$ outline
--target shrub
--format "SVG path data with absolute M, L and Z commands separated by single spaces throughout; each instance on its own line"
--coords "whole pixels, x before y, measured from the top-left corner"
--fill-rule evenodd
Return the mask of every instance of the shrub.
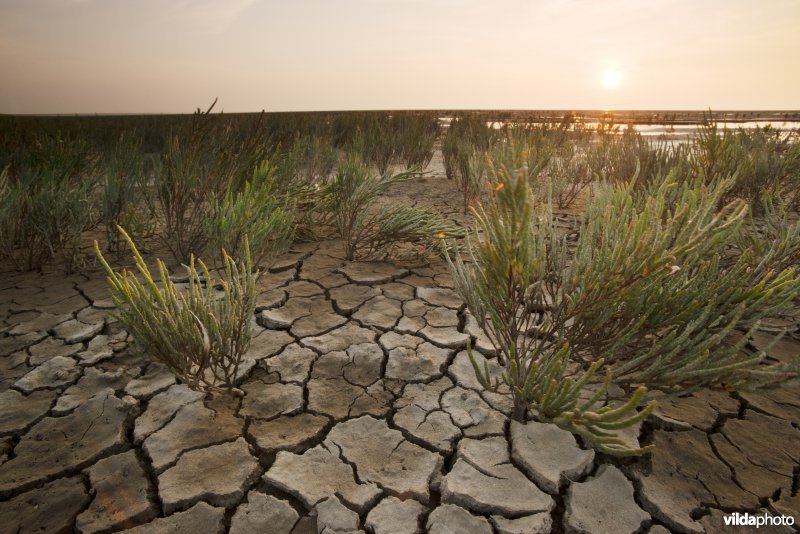
M 102 182 L 101 181 L 100 220 L 104 225 L 106 230 L 106 249 L 118 249 L 119 235 L 116 228 L 124 223 L 133 223 L 132 216 L 143 205 L 144 181 L 145 176 L 144 157 L 140 140 L 131 134 L 122 134 L 113 148 L 106 156 L 103 162 L 101 170 Z M 132 227 L 139 226 L 127 226 L 130 232 Z M 134 236 L 140 235 L 134 232 Z
M 29 212 L 29 222 L 37 236 L 33 241 L 46 244 L 48 250 L 47 259 L 60 259 L 64 270 L 69 273 L 82 261 L 80 254 L 80 242 L 83 232 L 95 226 L 93 195 L 94 185 L 87 182 L 72 186 L 51 182 L 40 189 L 35 190 L 30 197 Z M 27 248 L 28 244 L 23 241 L 20 245 Z
M 594 182 L 595 178 L 585 153 L 588 147 L 580 147 L 575 144 L 567 143 L 549 160 L 544 172 L 548 176 L 552 191 L 552 196 L 559 208 L 566 208 L 571 207 L 580 195 Z
M 730 247 L 752 230 L 746 223 L 747 206 L 739 200 L 718 207 L 732 183 L 728 180 L 706 185 L 699 179 L 686 179 L 674 171 L 662 181 L 645 191 L 634 192 L 632 184 L 603 187 L 587 210 L 572 265 L 565 272 L 561 291 L 587 306 L 584 310 L 573 312 L 574 324 L 562 333 L 587 362 L 602 355 L 613 367 L 617 381 L 624 384 L 644 383 L 675 394 L 713 385 L 744 388 L 752 378 L 765 379 L 767 371 L 774 371 L 775 381 L 783 380 L 785 369 L 757 367 L 764 354 L 748 354 L 743 351 L 747 336 L 735 336 L 735 332 L 752 330 L 760 319 L 779 312 L 800 294 L 800 278 L 793 268 L 780 268 L 784 243 L 773 243 L 760 250 L 730 251 Z
M 485 154 L 473 149 L 470 145 L 460 146 L 457 154 L 458 162 L 458 171 L 455 175 L 457 184 L 463 196 L 463 213 L 466 214 L 469 206 L 478 196 L 486 184 L 486 169 Z
M 39 269 L 48 261 L 60 259 L 64 270 L 70 273 L 80 261 L 79 249 L 81 233 L 95 225 L 95 208 L 93 200 L 95 185 L 95 160 L 87 144 L 77 141 L 73 144 L 60 137 L 42 136 L 34 140 L 34 146 L 28 147 L 13 171 L 9 164 L 0 175 L 0 255 L 21 270 Z
M 355 228 L 355 233 L 351 235 L 353 256 L 371 257 L 389 248 L 393 245 L 400 242 L 412 243 L 422 247 L 422 256 L 441 251 L 441 240 L 447 237 L 455 238 L 463 236 L 463 230 L 432 213 L 408 206 L 396 206 L 385 208 L 380 208 L 359 222 Z
M 87 177 L 93 177 L 96 169 L 97 160 L 96 155 L 87 139 L 81 134 L 69 136 L 57 131 L 52 134 L 40 133 L 35 134 L 22 148 L 16 168 L 12 166 L 12 170 L 20 173 L 12 172 L 12 177 L 24 181 L 23 172 L 32 173 L 40 177 L 46 177 L 55 182 L 68 182 L 72 184 L 85 181 Z
M 760 213 L 762 206 L 762 196 L 782 189 L 794 195 L 792 201 L 797 202 L 796 186 L 800 181 L 800 149 L 797 132 L 785 133 L 768 126 L 749 129 L 721 130 L 710 115 L 700 127 L 694 142 L 691 161 L 695 175 L 703 175 L 707 181 L 735 177 L 735 181 L 722 200 L 727 201 L 737 198 L 745 200 L 754 212 Z
M 351 156 L 345 163 L 339 165 L 331 182 L 321 189 L 320 205 L 326 221 L 332 224 L 338 236 L 344 240 L 346 258 L 351 261 L 357 256 L 374 254 L 401 240 L 424 245 L 426 250 L 437 247 L 436 243 L 444 236 L 457 237 L 461 233 L 459 228 L 429 213 L 410 207 L 375 207 L 376 199 L 391 186 L 411 178 L 416 173 L 409 171 L 393 175 L 386 174 L 376 175 L 356 157 Z
M 337 162 L 337 152 L 329 139 L 318 136 L 310 137 L 297 137 L 289 148 L 280 158 L 277 163 L 277 171 L 280 185 L 278 189 L 287 192 L 294 192 L 297 188 L 312 185 L 322 182 L 328 177 L 335 167 Z
M 640 134 L 633 127 L 628 127 L 621 134 L 612 132 L 599 134 L 599 140 L 586 148 L 590 169 L 604 181 L 612 183 L 627 183 L 635 180 L 638 188 L 644 188 L 667 175 L 672 168 L 682 167 L 682 174 L 686 174 L 689 153 L 684 145 L 677 145 L 658 140 L 652 140 Z
M 481 207 L 476 210 L 477 237 L 466 242 L 471 264 L 467 265 L 458 256 L 452 261 L 448 258 L 456 286 L 470 310 L 495 341 L 504 370 L 502 380 L 510 388 L 514 401 L 513 419 L 524 422 L 529 407 L 535 409 L 540 420 L 553 422 L 583 436 L 601 450 L 613 454 L 631 454 L 643 451 L 625 447 L 624 441 L 613 431 L 640 422 L 653 408 L 652 404 L 640 412 L 635 411 L 646 392 L 642 387 L 622 406 L 596 405 L 604 399 L 610 382 L 610 374 L 589 400 L 582 400 L 583 389 L 603 364 L 602 359 L 591 364 L 587 370 L 576 372 L 570 364 L 573 350 L 557 336 L 569 317 L 562 313 L 566 300 L 554 305 L 550 327 L 540 324 L 540 312 L 558 289 L 560 272 L 567 262 L 566 243 L 557 238 L 550 214 L 546 209 L 535 217 L 532 194 L 525 176 L 500 165 L 491 171 L 503 185 L 490 199 L 486 211 Z M 488 369 L 479 369 L 469 350 L 476 374 L 484 387 L 497 391 L 499 381 L 492 382 Z M 548 331 L 536 336 L 537 327 Z
M 615 382 L 634 391 L 618 425 L 639 419 L 630 413 L 643 394 L 638 384 L 669 393 L 681 393 L 711 386 L 742 388 L 774 385 L 797 377 L 798 364 L 763 366 L 764 353 L 751 353 L 746 348 L 748 336 L 762 318 L 781 312 L 800 295 L 800 278 L 796 268 L 787 266 L 797 258 L 798 238 L 776 228 L 784 222 L 776 211 L 772 241 L 759 247 L 747 247 L 759 230 L 746 223 L 747 206 L 739 200 L 717 207 L 732 183 L 728 180 L 707 185 L 701 180 L 679 176 L 676 170 L 644 191 L 637 191 L 633 184 L 604 185 L 587 208 L 574 255 L 568 253 L 566 239 L 557 231 L 548 202 L 535 209 L 525 175 L 502 164 L 490 167 L 490 175 L 505 185 L 491 198 L 488 211 L 478 210 L 477 224 L 482 239 L 468 242 L 472 265 L 466 265 L 458 258 L 451 263 L 457 286 L 471 310 L 496 341 L 506 369 L 504 379 L 515 397 L 515 416 L 521 418 L 528 403 L 538 410 L 539 417 L 556 421 L 554 414 L 543 412 L 542 382 L 565 388 L 562 398 L 577 400 L 577 384 L 587 383 L 603 361 L 613 373 Z M 591 431 L 568 419 L 574 414 L 569 410 L 559 423 L 606 447 L 607 443 L 593 439 Z M 483 372 L 480 379 L 489 386 L 488 372 Z M 729 245 L 737 243 L 742 247 L 732 251 Z M 567 362 L 578 365 L 573 371 Z
M 757 218 L 749 217 L 742 233 L 737 240 L 735 249 L 736 253 L 732 258 L 728 256 L 728 262 L 739 259 L 743 254 L 747 256 L 752 268 L 762 270 L 767 269 L 778 272 L 791 268 L 800 269 L 800 220 L 791 218 L 785 205 L 784 196 L 780 190 L 762 196 L 761 216 Z
M 256 121 L 249 130 L 243 127 L 237 130 L 219 116 L 210 115 L 213 105 L 205 112 L 197 111 L 189 123 L 176 134 L 169 136 L 165 149 L 154 173 L 155 190 L 154 195 L 157 206 L 153 206 L 153 210 L 161 215 L 162 223 L 158 237 L 178 261 L 185 261 L 194 253 L 202 252 L 207 245 L 204 223 L 209 200 L 213 194 L 222 194 L 231 183 L 236 191 L 243 187 L 253 169 L 268 156 L 268 149 L 261 141 L 261 121 Z
M 205 231 L 210 250 L 228 250 L 233 258 L 239 260 L 245 257 L 245 236 L 248 238 L 254 266 L 259 267 L 263 261 L 285 251 L 291 243 L 293 230 L 293 217 L 292 208 L 287 199 L 276 194 L 273 189 L 273 179 L 276 170 L 266 160 L 254 173 L 251 181 L 246 182 L 242 191 L 234 191 L 231 183 L 224 194 L 215 194 L 210 201 L 210 208 L 205 219 Z
M 17 270 L 30 270 L 38 268 L 45 263 L 50 256 L 51 251 L 46 241 L 47 236 L 42 234 L 34 223 L 31 213 L 33 205 L 36 201 L 25 186 L 21 183 L 9 184 L 8 167 L 0 174 L 0 254 L 4 260 L 9 261 Z
M 397 142 L 399 159 L 404 162 L 406 169 L 425 169 L 431 161 L 434 151 L 434 145 L 439 133 L 439 121 L 435 116 L 424 114 L 411 116 L 401 115 L 395 119 L 398 129 Z
M 398 147 L 398 133 L 388 115 L 374 115 L 367 124 L 363 132 L 363 136 L 358 142 L 362 149 L 361 153 L 364 162 L 375 166 L 381 174 L 385 175 L 396 159 Z
M 446 177 L 451 180 L 455 179 L 458 168 L 459 148 L 460 141 L 452 128 L 452 122 L 451 126 L 443 137 L 441 150 L 443 159 L 443 163 Z
M 191 257 L 188 266 L 188 290 L 182 291 L 173 283 L 163 262 L 158 259 L 159 283 L 155 280 L 132 240 L 121 227 L 119 232 L 131 248 L 135 261 L 136 269 L 143 282 L 129 271 L 115 272 L 106 261 L 95 241 L 95 252 L 107 273 L 112 298 L 116 306 L 119 320 L 131 335 L 137 349 L 154 360 L 164 363 L 183 381 L 194 389 L 223 386 L 230 391 L 234 387 L 242 358 L 249 345 L 255 304 L 255 281 L 246 236 L 244 240 L 244 259 L 238 264 L 224 252 L 225 277 L 218 281 L 213 279 L 209 270 L 204 263 Z
M 490 154 L 496 168 L 502 168 L 513 169 L 515 174 L 524 179 L 535 194 L 543 197 L 549 186 L 544 172 L 553 157 L 554 147 L 549 138 L 544 136 L 521 134 L 516 134 L 512 131 L 508 137 L 502 141 L 495 144 Z M 496 172 L 490 172 L 490 177 L 500 178 Z
M 464 156 L 475 151 L 482 153 L 490 149 L 497 140 L 497 132 L 477 117 L 460 116 L 454 118 L 450 123 L 442 143 L 442 152 L 445 172 L 448 179 L 455 179 Z

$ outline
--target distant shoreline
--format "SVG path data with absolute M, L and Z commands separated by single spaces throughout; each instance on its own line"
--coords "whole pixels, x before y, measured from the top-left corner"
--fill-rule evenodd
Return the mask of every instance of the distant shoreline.
M 678 124 L 694 125 L 702 123 L 709 115 L 709 110 L 515 110 L 511 111 L 499 110 L 475 110 L 460 112 L 449 112 L 451 117 L 461 112 L 492 120 L 504 120 L 538 122 L 560 121 L 568 115 L 577 120 L 587 120 L 591 121 L 610 120 L 617 124 Z M 711 115 L 716 121 L 730 123 L 743 123 L 757 121 L 782 122 L 791 122 L 800 121 L 800 110 L 726 110 L 718 111 L 712 110 Z
M 407 114 L 429 114 L 444 118 L 451 118 L 461 115 L 471 116 L 491 121 L 550 122 L 561 122 L 566 116 L 576 120 L 591 121 L 611 120 L 616 124 L 657 124 L 694 125 L 702 123 L 709 114 L 709 110 L 492 110 L 488 109 L 456 110 L 353 110 L 331 111 L 288 111 L 264 112 L 267 116 L 274 115 L 313 115 L 323 117 L 327 115 L 374 113 Z M 778 122 L 800 122 L 800 110 L 712 110 L 711 114 L 716 121 L 727 123 L 745 123 L 757 121 Z M 86 117 L 109 118 L 122 117 L 175 117 L 190 116 L 191 113 L 111 113 L 107 114 L 0 114 L 0 119 L 66 118 Z M 238 112 L 223 114 L 232 117 L 239 116 L 256 115 L 262 112 Z

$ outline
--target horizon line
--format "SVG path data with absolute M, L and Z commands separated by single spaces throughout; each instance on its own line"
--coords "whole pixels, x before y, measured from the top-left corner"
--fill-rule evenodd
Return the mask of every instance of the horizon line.
M 374 108 L 372 109 L 322 109 L 310 110 L 306 109 L 288 110 L 228 111 L 223 109 L 217 112 L 213 111 L 209 113 L 213 115 L 226 114 L 236 114 L 325 113 L 376 113 L 399 112 L 476 113 L 494 112 L 509 113 L 663 113 L 703 113 L 718 114 L 741 113 L 781 114 L 800 113 L 800 109 L 763 109 L 741 108 L 715 109 L 711 108 L 628 108 L 624 109 L 596 108 Z M 202 108 L 195 108 L 195 111 L 179 112 L 65 112 L 51 113 L 6 113 L 0 112 L 0 117 L 82 117 L 101 116 L 105 117 L 124 116 L 172 116 L 193 115 L 199 110 L 203 112 Z

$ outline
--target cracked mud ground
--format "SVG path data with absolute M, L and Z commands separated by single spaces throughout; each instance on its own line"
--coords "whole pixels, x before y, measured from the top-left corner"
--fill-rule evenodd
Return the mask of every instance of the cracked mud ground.
M 342 260 L 338 242 L 298 246 L 262 277 L 254 338 L 244 367 L 241 398 L 201 394 L 179 384 L 165 368 L 131 353 L 125 332 L 113 321 L 104 281 L 75 276 L 5 273 L 0 291 L 4 332 L 0 344 L 0 518 L 4 531 L 105 532 L 131 529 L 135 532 L 422 532 L 721 532 L 723 513 L 745 511 L 800 516 L 800 395 L 796 387 L 758 395 L 703 391 L 690 397 L 661 400 L 658 413 L 629 435 L 631 440 L 656 444 L 656 452 L 645 458 L 620 460 L 599 455 L 553 425 L 508 423 L 509 398 L 481 391 L 465 351 L 468 339 L 492 366 L 493 349 L 450 286 L 452 282 L 442 262 L 411 269 L 387 263 L 353 263 Z M 784 359 L 798 352 L 798 342 L 787 337 L 772 348 L 771 358 Z M 764 331 L 752 341 L 767 346 L 773 334 Z
M 621 460 L 599 455 L 554 425 L 509 423 L 510 399 L 481 390 L 464 349 L 469 339 L 493 369 L 493 349 L 451 287 L 451 279 L 443 262 L 414 269 L 386 263 L 345 262 L 338 242 L 297 246 L 262 277 L 254 336 L 243 371 L 242 398 L 200 394 L 180 385 L 164 367 L 131 353 L 125 331 L 114 320 L 103 277 L 2 273 L 0 287 L 0 526 L 2 532 L 225 532 L 526 533 L 725 532 L 721 516 L 732 511 L 791 515 L 800 520 L 800 391 L 795 387 L 762 394 L 703 391 L 689 397 L 661 400 L 658 413 L 628 435 L 632 442 L 655 443 L 657 450 L 647 457 Z M 770 357 L 781 360 L 798 353 L 798 341 L 788 336 L 772 347 Z M 766 347 L 774 334 L 768 328 L 752 341 Z M 797 323 L 791 317 L 772 323 L 773 330 Z M 758 532 L 792 531 L 763 526 Z

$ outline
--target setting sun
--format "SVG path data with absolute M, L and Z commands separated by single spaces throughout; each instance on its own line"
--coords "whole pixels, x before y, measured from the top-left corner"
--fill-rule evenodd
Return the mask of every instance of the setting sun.
M 622 76 L 620 72 L 611 68 L 604 73 L 602 82 L 605 87 L 611 89 L 615 88 L 619 86 L 621 82 Z

